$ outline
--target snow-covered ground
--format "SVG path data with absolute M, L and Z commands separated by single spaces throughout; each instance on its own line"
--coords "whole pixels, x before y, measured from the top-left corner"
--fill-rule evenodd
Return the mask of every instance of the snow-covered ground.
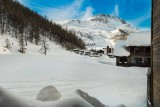
M 111 59 L 107 57 L 95 58 L 90 58 L 90 57 L 71 54 L 65 55 L 60 54 L 58 55 L 52 55 L 48 56 L 38 55 L 0 55 L 0 85 L 5 88 L 13 92 L 19 96 L 28 98 L 29 99 L 36 99 L 36 96 L 41 89 L 46 86 L 55 86 L 61 93 L 63 98 L 67 98 L 71 97 L 71 93 L 75 91 L 76 89 L 80 89 L 99 99 L 103 104 L 111 106 L 115 106 L 123 103 L 127 107 L 146 107 L 146 74 L 147 68 L 129 67 L 130 68 L 124 67 L 116 67 L 114 63 L 115 63 L 115 59 Z
M 18 50 L 20 49 L 19 42 L 19 40 L 7 34 L 3 34 L 5 35 L 0 35 L 0 55 L 3 54 L 16 54 L 14 55 L 21 54 Z M 61 47 L 63 46 L 57 45 L 57 44 L 53 42 L 48 40 L 47 44 L 49 45 L 49 50 L 47 51 L 47 55 L 56 55 L 63 54 L 63 55 L 74 54 L 69 51 L 66 51 L 66 50 Z M 29 45 L 25 46 L 26 50 L 25 54 L 30 55 L 42 55 L 40 51 L 41 47 L 41 45 L 36 45 L 32 43 L 28 42 L 26 43 Z M 5 49 L 4 47 L 6 46 L 5 40 L 8 39 L 11 45 L 10 51 L 9 53 L 7 48 L 6 50 L 8 51 L 4 52 L 6 51 L 1 51 Z
M 73 98 L 73 94 L 75 90 L 80 89 L 86 92 L 90 95 L 100 100 L 103 104 L 111 106 L 116 106 L 123 103 L 127 107 L 147 107 L 146 102 L 146 97 L 147 81 L 146 76 L 147 68 L 131 67 L 119 67 L 115 66 L 116 62 L 115 63 L 115 58 L 110 58 L 106 56 L 95 58 L 84 56 L 78 55 L 72 52 L 67 51 L 60 46 L 52 42 L 48 41 L 49 47 L 49 51 L 47 52 L 47 56 L 42 55 L 39 51 L 41 47 L 34 44 L 28 43 L 26 54 L 21 54 L 18 52 L 19 46 L 18 40 L 8 35 L 0 35 L 0 86 L 5 88 L 14 93 L 18 96 L 28 98 L 26 99 L 36 100 L 36 96 L 40 90 L 46 86 L 55 86 L 59 91 L 62 95 L 62 100 L 66 98 L 72 98 L 68 101 L 75 102 L 75 100 L 79 102 L 83 102 L 82 100 L 78 100 Z M 5 40 L 8 38 L 11 44 L 11 49 L 7 49 L 3 46 L 5 46 Z M 43 107 L 58 107 L 56 106 L 40 106 Z M 39 105 L 33 107 L 40 107 Z M 0 87 L 0 93 L 2 91 Z M 91 105 L 86 107 L 92 107 Z

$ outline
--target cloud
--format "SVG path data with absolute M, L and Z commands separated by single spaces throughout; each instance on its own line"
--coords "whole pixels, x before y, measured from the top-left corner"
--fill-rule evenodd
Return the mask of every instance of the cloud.
M 84 2 L 84 0 L 75 0 L 71 3 L 69 5 L 65 5 L 57 7 L 51 8 L 53 7 L 47 7 L 40 4 L 35 3 L 30 0 L 18 0 L 20 3 L 26 6 L 32 8 L 30 9 L 38 11 L 38 13 L 44 16 L 47 16 L 48 19 L 55 21 L 64 20 L 77 19 L 81 19 L 85 20 L 92 17 L 93 15 L 93 11 L 94 9 L 90 6 L 86 7 L 85 11 L 81 10 L 82 6 Z
M 83 20 L 86 20 L 91 18 L 92 16 L 93 18 L 93 13 L 94 9 L 93 8 L 89 6 L 88 8 L 87 6 L 85 13 L 84 11 L 84 15 L 80 18 Z
M 148 13 L 145 14 L 138 18 L 131 20 L 127 21 L 130 23 L 135 26 L 138 26 L 143 22 L 151 18 L 151 11 L 149 9 Z
M 139 29 L 142 31 L 148 31 L 152 29 L 149 27 L 140 27 Z
M 81 16 L 82 15 L 81 8 L 84 1 L 85 0 L 75 0 L 74 2 L 69 5 L 65 6 L 63 6 L 55 8 L 51 8 L 42 10 L 42 13 L 40 13 L 44 15 L 44 14 L 48 16 L 46 17 L 55 21 L 58 20 L 60 20 L 73 19 Z
M 116 4 L 114 10 L 111 14 L 114 16 L 117 16 L 118 18 L 119 14 L 119 6 L 120 5 Z

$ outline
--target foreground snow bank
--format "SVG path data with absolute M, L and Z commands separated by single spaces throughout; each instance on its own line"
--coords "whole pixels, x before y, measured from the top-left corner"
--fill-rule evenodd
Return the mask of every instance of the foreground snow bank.
M 32 101 L 25 99 L 23 99 L 19 97 L 17 97 L 1 87 L 0 88 L 0 107 L 110 107 L 104 105 L 97 99 L 88 95 L 88 94 L 80 90 L 78 90 L 74 93 L 72 94 L 74 95 L 69 98 L 63 98 L 57 101 L 54 101 L 46 103 L 38 101 L 34 100 L 36 101 Z M 49 90 L 50 93 L 51 90 L 54 91 L 56 90 L 50 86 L 43 88 L 43 95 L 45 90 L 46 93 L 48 93 L 47 91 Z M 50 98 L 51 96 L 54 97 L 56 96 L 51 93 L 51 95 L 45 96 L 46 99 L 46 97 Z M 118 105 L 120 106 L 116 106 L 119 107 L 126 107 L 123 105 Z
M 0 88 L 0 107 L 94 107 L 92 106 L 86 102 L 77 97 L 73 97 L 72 99 L 72 97 L 69 99 L 63 99 L 56 102 L 45 103 L 38 101 L 34 100 L 36 101 L 31 100 L 23 99 L 19 97 L 17 97 L 1 87 Z
M 38 94 L 36 99 L 42 101 L 55 101 L 60 99 L 61 98 L 61 94 L 59 92 L 56 88 L 52 86 L 48 86 L 48 87 L 43 88 Z

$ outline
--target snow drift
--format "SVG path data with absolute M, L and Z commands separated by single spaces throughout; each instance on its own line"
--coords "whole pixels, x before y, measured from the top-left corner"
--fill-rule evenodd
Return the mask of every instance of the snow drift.
M 9 50 L 6 48 L 2 46 L 0 46 L 0 55 L 9 54 L 11 54 Z
M 74 93 L 72 94 L 74 95 L 69 98 L 63 98 L 57 101 L 53 101 L 51 102 L 45 103 L 38 101 L 32 101 L 25 99 L 21 100 L 23 99 L 19 97 L 17 97 L 11 93 L 1 87 L 0 88 L 0 107 L 105 107 L 99 100 L 95 98 L 90 96 L 86 93 L 80 90 L 78 90 Z M 49 86 L 42 89 L 43 91 L 43 95 L 45 92 L 48 93 L 47 91 L 55 91 L 55 87 Z M 53 97 L 56 95 L 50 94 L 52 95 L 46 94 L 48 95 L 44 96 L 50 98 L 51 96 Z M 121 106 L 116 106 L 119 107 L 126 107 L 123 105 L 119 105 Z M 107 106 L 106 107 L 110 107 L 108 106 Z
M 36 99 L 42 101 L 55 101 L 60 99 L 61 98 L 61 94 L 59 92 L 56 88 L 52 86 L 48 86 L 48 87 L 43 88 L 38 94 Z

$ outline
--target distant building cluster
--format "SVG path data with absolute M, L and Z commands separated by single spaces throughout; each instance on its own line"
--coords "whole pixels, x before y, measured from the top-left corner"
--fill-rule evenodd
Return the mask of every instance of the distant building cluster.
M 93 57 L 99 57 L 103 55 L 104 54 L 104 50 L 102 49 L 97 50 L 95 49 L 86 50 L 74 49 L 73 51 L 77 54 L 88 56 Z
M 128 35 L 126 39 L 121 39 L 116 41 L 116 43 L 114 47 L 107 46 L 106 48 L 96 49 L 84 50 L 74 49 L 73 51 L 78 54 L 85 55 L 92 57 L 99 57 L 103 55 L 106 55 L 110 57 L 111 58 L 116 58 L 116 65 L 119 66 L 133 66 L 148 67 L 150 66 L 151 58 L 150 60 L 151 44 L 151 32 L 149 31 L 142 31 L 140 32 L 132 33 Z

